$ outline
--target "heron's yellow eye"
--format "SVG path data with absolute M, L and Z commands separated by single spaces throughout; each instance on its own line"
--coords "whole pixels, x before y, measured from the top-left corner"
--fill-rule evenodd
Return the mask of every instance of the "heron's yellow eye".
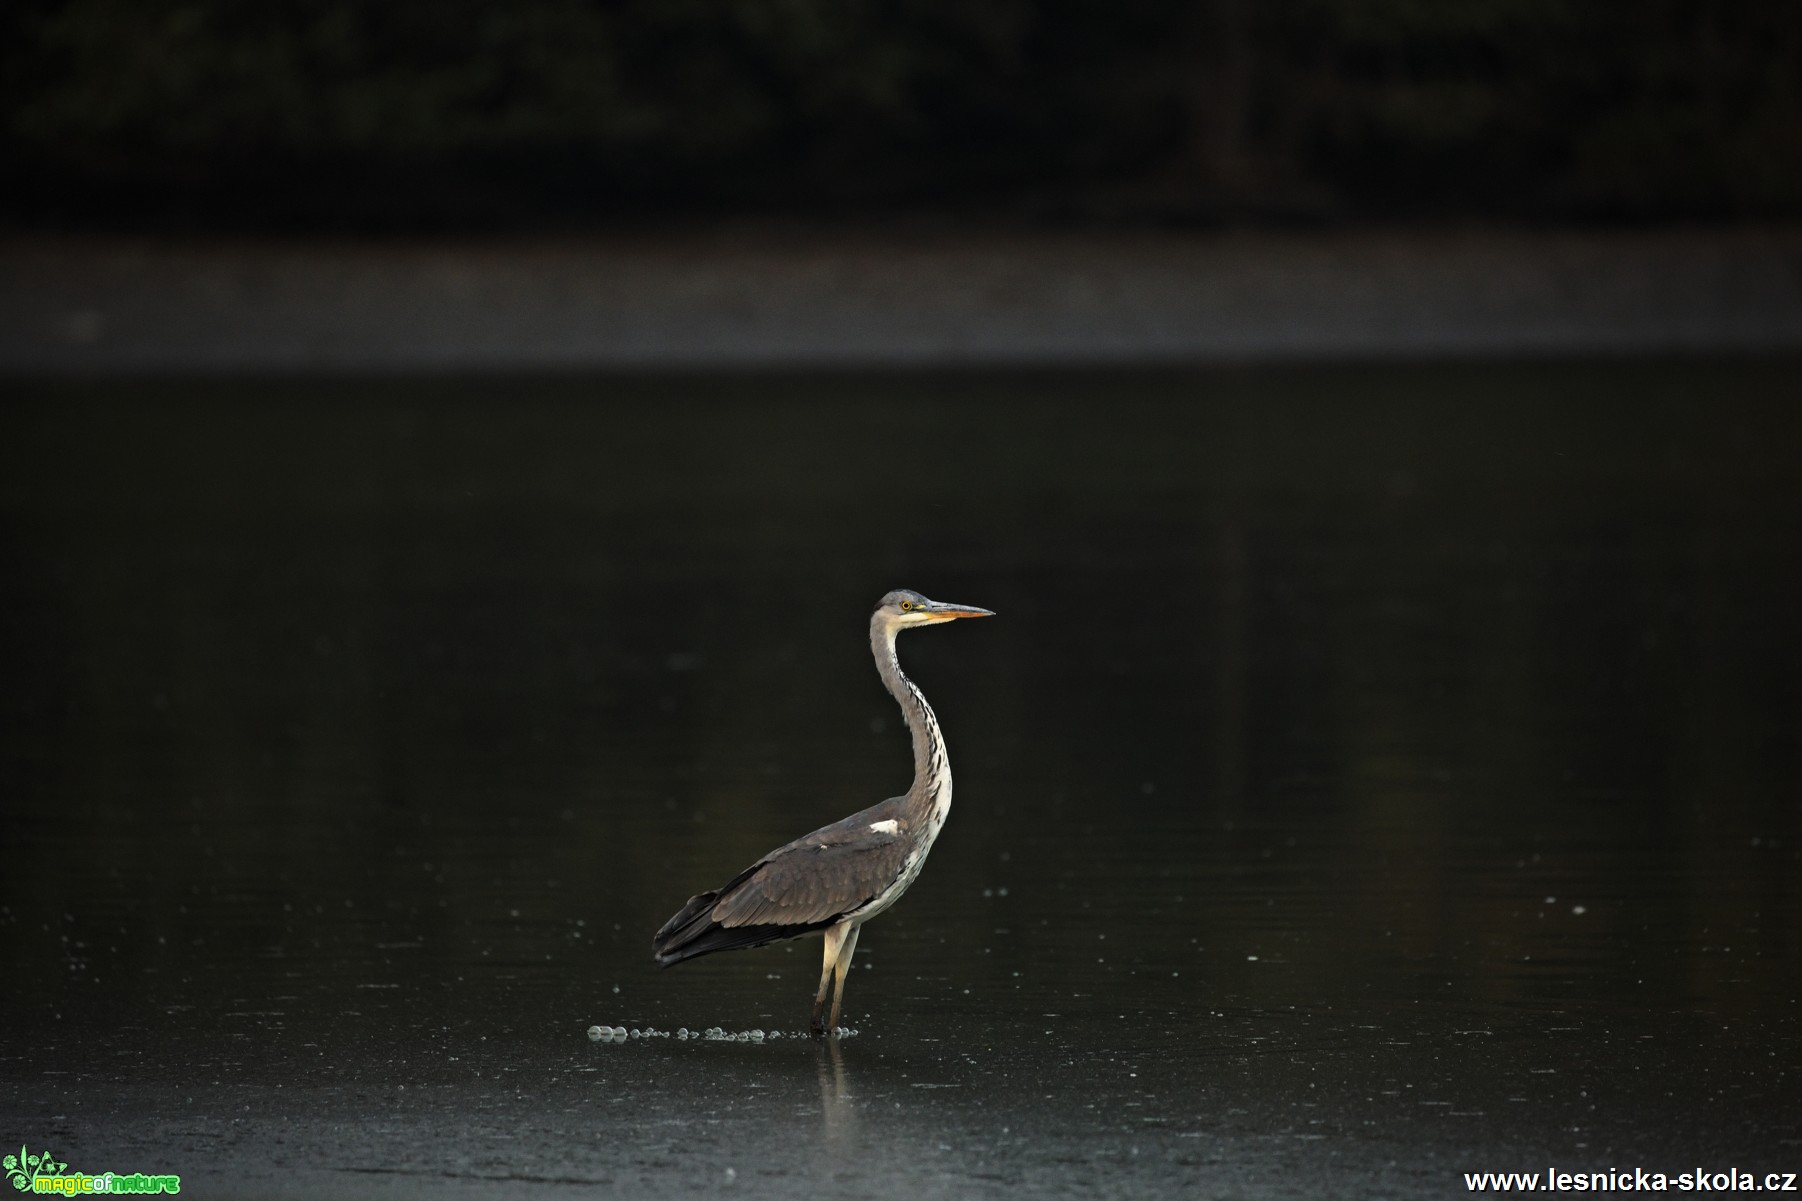
M 912 601 L 908 600 L 901 601 L 901 608 L 905 611 L 909 611 L 914 607 Z

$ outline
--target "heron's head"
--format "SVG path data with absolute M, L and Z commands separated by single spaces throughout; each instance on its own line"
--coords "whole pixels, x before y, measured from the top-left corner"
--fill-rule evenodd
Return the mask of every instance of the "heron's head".
M 890 592 L 879 601 L 873 617 L 873 621 L 895 629 L 946 622 L 957 619 L 992 616 L 992 611 L 974 606 L 934 601 L 916 592 L 903 589 Z

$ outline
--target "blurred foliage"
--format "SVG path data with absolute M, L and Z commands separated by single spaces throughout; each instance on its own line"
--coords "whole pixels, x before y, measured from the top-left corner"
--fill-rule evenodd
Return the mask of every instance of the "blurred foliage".
M 907 0 L 533 0 L 420 4 L 358 0 L 11 0 L 0 8 L 0 149 L 10 167 L 3 205 L 17 216 L 188 215 L 202 221 L 370 223 L 599 216 L 680 206 L 694 212 L 987 205 L 1043 216 L 1189 220 L 1460 215 L 1666 217 L 1794 214 L 1802 210 L 1802 6 L 1791 0 L 1644 0 L 1637 4 L 1541 0 L 1213 0 L 1194 4 Z

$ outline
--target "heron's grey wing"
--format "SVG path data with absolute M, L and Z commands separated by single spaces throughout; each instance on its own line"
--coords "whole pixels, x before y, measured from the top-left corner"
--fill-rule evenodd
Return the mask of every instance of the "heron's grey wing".
M 778 849 L 724 893 L 712 908 L 712 920 L 725 927 L 773 925 L 794 926 L 826 922 L 857 908 L 884 891 L 902 872 L 910 844 L 897 833 L 872 830 L 868 824 L 844 822 L 830 826 Z

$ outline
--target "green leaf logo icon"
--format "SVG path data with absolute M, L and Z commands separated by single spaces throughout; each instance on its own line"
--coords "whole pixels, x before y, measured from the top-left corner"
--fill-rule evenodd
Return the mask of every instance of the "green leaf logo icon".
M 17 1156 L 9 1154 L 0 1163 L 4 1168 L 9 1183 L 20 1192 L 32 1190 L 34 1180 L 41 1176 L 61 1174 L 68 1168 L 66 1163 L 56 1161 L 51 1153 L 31 1154 L 26 1146 L 22 1145 Z

